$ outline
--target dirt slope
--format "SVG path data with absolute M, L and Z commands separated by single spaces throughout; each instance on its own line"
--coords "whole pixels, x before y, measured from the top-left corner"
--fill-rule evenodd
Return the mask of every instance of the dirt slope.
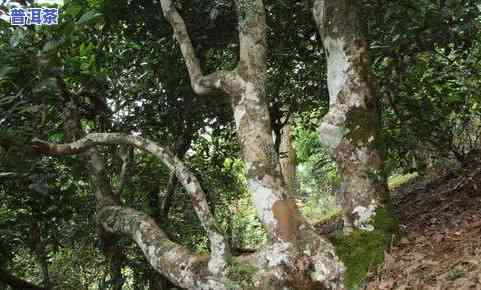
M 481 166 L 475 162 L 460 169 L 453 169 L 437 177 L 425 178 L 419 177 L 404 185 L 393 193 L 394 204 L 399 217 L 401 228 L 401 238 L 393 247 L 391 253 L 386 255 L 385 263 L 377 272 L 370 275 L 370 281 L 366 288 L 383 290 L 390 289 L 472 289 L 481 290 Z

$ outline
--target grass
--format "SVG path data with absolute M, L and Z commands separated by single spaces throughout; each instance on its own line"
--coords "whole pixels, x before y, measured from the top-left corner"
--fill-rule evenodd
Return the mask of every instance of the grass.
M 390 189 L 394 189 L 400 186 L 414 178 L 418 176 L 418 173 L 416 172 L 412 173 L 406 174 L 397 174 L 392 176 L 388 178 L 388 185 Z

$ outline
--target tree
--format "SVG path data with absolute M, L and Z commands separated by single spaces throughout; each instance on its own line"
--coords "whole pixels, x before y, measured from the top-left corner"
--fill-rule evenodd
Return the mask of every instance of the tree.
M 330 148 L 332 154 L 338 165 L 338 171 L 342 179 L 340 191 L 344 216 L 344 228 L 347 233 L 355 228 L 363 230 L 373 230 L 373 219 L 378 208 L 389 206 L 389 195 L 385 175 L 383 171 L 383 160 L 379 147 L 378 101 L 375 93 L 373 77 L 369 70 L 368 51 L 368 44 L 362 34 L 363 29 L 360 18 L 360 5 L 349 0 L 335 1 L 325 1 L 317 0 L 314 5 L 314 16 L 320 32 L 327 57 L 328 82 L 330 101 L 330 108 L 320 127 L 321 142 Z
M 136 283 L 146 276 L 152 281 L 160 277 L 148 274 L 137 253 L 118 234 L 124 234 L 137 244 L 154 270 L 181 287 L 196 289 L 256 288 L 275 289 L 286 287 L 299 289 L 342 288 L 344 266 L 337 259 L 332 245 L 315 233 L 297 208 L 293 183 L 293 157 L 284 167 L 278 154 L 291 155 L 288 125 L 290 114 L 315 107 L 320 112 L 324 111 L 326 100 L 318 91 L 323 88 L 324 69 L 320 52 L 316 51 L 315 30 L 304 15 L 310 8 L 303 2 L 295 2 L 295 26 L 277 17 L 288 10 L 285 3 L 264 5 L 260 0 L 239 0 L 235 7 L 220 1 L 204 1 L 200 8 L 190 1 L 161 1 L 161 6 L 147 0 L 126 2 L 105 1 L 106 8 L 117 5 L 123 9 L 105 9 L 105 25 L 90 25 L 81 36 L 74 32 L 78 27 L 67 23 L 49 31 L 13 30 L 11 39 L 6 31 L 0 34 L 8 39 L 0 44 L 7 56 L 0 59 L 8 65 L 0 70 L 0 83 L 8 104 L 17 97 L 25 103 L 36 104 L 27 118 L 12 109 L 0 122 L 16 128 L 15 132 L 51 141 L 55 144 L 36 139 L 33 143 L 36 150 L 53 155 L 78 155 L 83 173 L 93 180 L 99 232 L 106 246 L 104 250 L 111 263 L 110 275 L 117 288 L 122 287 L 121 268 L 127 265 L 134 270 Z M 329 145 L 338 164 L 341 177 L 347 229 L 355 226 L 363 230 L 371 230 L 373 213 L 388 203 L 379 144 L 376 100 L 367 61 L 367 45 L 360 34 L 359 24 L 353 28 L 348 22 L 359 23 L 358 7 L 348 1 L 333 3 L 318 0 L 314 11 L 328 56 L 328 83 L 331 94 L 331 109 L 321 127 L 322 139 Z M 202 143 L 199 129 L 225 126 L 221 140 L 231 139 L 232 122 L 239 140 L 248 188 L 258 215 L 267 233 L 268 242 L 256 252 L 234 258 L 231 252 L 238 254 L 220 228 L 226 223 L 220 222 L 216 201 L 213 171 L 221 171 L 226 160 L 217 157 L 216 164 L 207 170 L 194 162 L 189 150 L 204 152 L 190 144 Z M 195 253 L 181 240 L 172 234 L 169 200 L 179 204 L 173 197 L 181 191 L 186 192 L 192 200 L 192 206 L 209 239 L 210 255 Z M 70 2 L 66 12 L 80 25 L 98 17 L 98 13 L 79 14 L 83 8 Z M 219 21 L 219 8 L 230 12 L 218 41 L 211 41 L 215 32 L 210 22 Z M 28 52 L 10 51 L 6 42 L 14 43 L 26 35 L 37 45 L 27 46 Z M 230 157 L 237 158 L 238 147 L 228 141 Z M 48 90 L 36 88 L 37 80 L 45 80 L 50 85 Z M 318 64 L 312 73 L 305 66 L 314 59 Z M 21 70 L 11 63 L 9 56 L 21 61 Z M 192 224 L 198 223 L 196 218 L 189 216 L 185 222 Z M 151 166 L 154 157 L 165 164 Z M 144 206 L 145 193 L 149 194 L 149 206 Z M 14 75 L 14 81 L 1 79 L 6 75 Z M 173 30 L 177 46 L 170 36 L 169 26 Z M 237 198 L 220 194 L 223 201 Z M 314 82 L 303 80 L 306 74 L 314 78 Z M 227 184 L 219 189 L 234 192 Z M 160 7 L 166 20 L 156 14 Z M 116 12 L 123 18 L 115 24 Z M 25 119 L 36 121 L 21 126 Z M 216 150 L 213 158 L 224 155 Z M 239 45 L 230 46 L 238 37 Z M 266 13 L 272 24 L 266 25 Z M 80 173 L 71 178 L 81 180 Z M 272 140 L 273 130 L 277 138 Z
M 292 194 L 286 187 L 282 177 L 279 161 L 272 139 L 272 131 L 265 89 L 266 67 L 266 29 L 264 4 L 259 0 L 242 0 L 237 3 L 239 22 L 240 59 L 235 71 L 218 71 L 204 76 L 184 21 L 171 0 L 162 0 L 161 4 L 163 13 L 173 30 L 182 52 L 188 71 L 192 88 L 196 94 L 212 98 L 229 98 L 231 103 L 246 170 L 246 177 L 253 204 L 268 235 L 268 243 L 255 254 L 247 257 L 231 258 L 229 247 L 209 209 L 205 194 L 196 178 L 184 164 L 167 149 L 145 138 L 122 134 L 108 133 L 89 134 L 75 142 L 60 145 L 34 140 L 34 148 L 52 155 L 85 154 L 90 160 L 98 188 L 97 193 L 97 216 L 105 231 L 112 233 L 121 233 L 131 236 L 142 250 L 152 266 L 159 272 L 181 287 L 193 289 L 227 289 L 230 283 L 243 283 L 231 280 L 237 262 L 248 263 L 259 270 L 252 274 L 252 282 L 255 287 L 263 289 L 278 289 L 282 287 L 305 288 L 341 288 L 343 267 L 336 257 L 332 245 L 316 234 L 299 212 Z M 129 145 L 153 154 L 167 165 L 176 175 L 179 181 L 190 194 L 197 214 L 208 235 L 210 243 L 210 254 L 208 259 L 192 253 L 183 247 L 172 242 L 150 217 L 131 208 L 122 207 L 111 192 L 102 174 L 104 167 L 99 157 L 95 157 L 95 147 L 102 144 L 120 144 Z

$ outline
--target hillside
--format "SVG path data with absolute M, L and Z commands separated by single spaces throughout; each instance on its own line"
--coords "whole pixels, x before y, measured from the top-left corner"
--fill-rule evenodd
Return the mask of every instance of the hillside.
M 386 256 L 384 265 L 370 275 L 370 283 L 364 288 L 382 290 L 395 289 L 481 289 L 481 167 L 474 155 L 469 164 L 460 168 L 448 170 L 438 176 L 424 177 L 418 177 L 401 186 L 393 192 L 393 200 L 400 223 L 400 237 Z

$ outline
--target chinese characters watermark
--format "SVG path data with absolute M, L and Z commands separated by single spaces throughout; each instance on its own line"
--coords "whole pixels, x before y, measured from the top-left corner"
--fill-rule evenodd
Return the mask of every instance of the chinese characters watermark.
M 45 8 L 35 7 L 27 8 L 23 5 L 16 1 L 8 0 L 0 0 L 0 6 L 2 6 L 9 9 L 9 13 L 5 13 L 4 11 L 0 10 L 0 18 L 8 22 L 13 26 L 41 25 L 57 25 L 59 21 L 59 8 Z M 61 5 L 63 1 L 59 0 L 50 0 L 46 2 L 40 1 L 34 1 L 33 4 L 36 5 L 45 3 L 48 4 Z M 31 6 L 28 3 L 27 6 Z
M 11 25 L 15 26 L 36 25 L 54 25 L 58 24 L 59 12 L 59 8 L 30 8 L 26 9 L 22 8 L 11 8 L 10 11 L 10 21 Z

